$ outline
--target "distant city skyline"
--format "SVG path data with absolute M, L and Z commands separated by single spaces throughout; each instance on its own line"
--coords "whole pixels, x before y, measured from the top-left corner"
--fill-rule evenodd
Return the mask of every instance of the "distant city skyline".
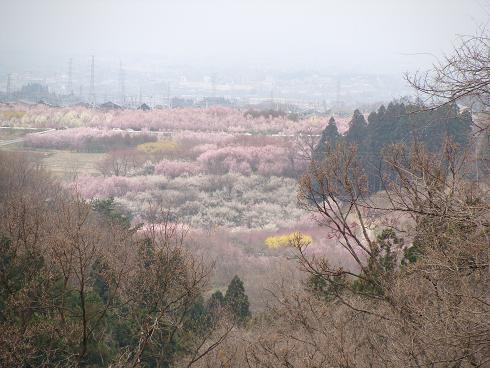
M 3 0 L 0 6 L 0 91 L 15 91 L 30 82 L 40 82 L 59 94 L 73 93 L 89 101 L 94 93 L 97 99 L 123 100 L 125 96 L 138 100 L 140 94 L 149 101 L 167 99 L 171 96 L 192 98 L 220 96 L 230 98 L 265 99 L 274 94 L 277 98 L 332 102 L 340 98 L 361 103 L 386 100 L 409 94 L 408 86 L 403 83 L 403 73 L 427 68 L 443 54 L 450 51 L 460 35 L 472 34 L 485 25 L 490 13 L 488 0 L 417 0 L 402 2 L 390 0 L 345 1 L 321 0 L 236 0 L 180 1 L 134 0 L 75 1 L 57 0 Z M 91 56 L 95 57 L 93 92 L 91 86 Z M 121 80 L 121 64 L 124 72 Z
M 134 105 L 142 101 L 152 106 L 159 105 L 168 105 L 170 99 L 176 97 L 197 101 L 204 98 L 223 98 L 235 101 L 241 105 L 250 103 L 254 104 L 272 100 L 278 103 L 308 104 L 318 106 L 331 106 L 339 103 L 352 105 L 387 101 L 409 95 L 411 91 L 400 75 L 364 74 L 336 74 L 314 71 L 285 71 L 238 69 L 225 70 L 201 68 L 166 66 L 150 72 L 136 68 L 130 68 L 121 62 L 117 64 L 94 57 L 94 83 L 92 91 L 92 72 L 91 57 L 89 62 L 80 63 L 77 59 L 70 58 L 60 70 L 51 72 L 44 72 L 42 77 L 34 72 L 9 73 L 6 81 L 0 81 L 0 96 L 7 89 L 2 87 L 10 79 L 10 92 L 17 93 L 24 86 L 34 82 L 49 87 L 49 91 L 61 97 L 71 95 L 66 102 L 79 100 L 92 103 L 100 103 L 108 101 Z M 31 96 L 29 100 L 36 102 L 40 97 Z M 16 96 L 22 99 L 22 93 Z

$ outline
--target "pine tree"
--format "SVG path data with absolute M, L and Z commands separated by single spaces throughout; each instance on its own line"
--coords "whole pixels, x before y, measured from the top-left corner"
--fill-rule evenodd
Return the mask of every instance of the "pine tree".
M 209 313 L 213 313 L 216 311 L 220 308 L 224 306 L 225 302 L 225 298 L 222 293 L 222 292 L 218 290 L 212 294 L 207 303 L 207 308 Z
M 360 150 L 364 142 L 367 135 L 367 123 L 363 115 L 357 108 L 354 112 L 352 119 L 349 125 L 349 129 L 346 136 L 347 143 L 352 144 L 357 144 Z
M 329 144 L 335 144 L 338 140 L 340 137 L 336 121 L 335 121 L 334 117 L 331 117 L 328 123 L 328 124 L 322 134 L 321 141 L 321 142 Z
M 194 333 L 202 333 L 209 329 L 210 326 L 207 308 L 205 306 L 203 297 L 199 296 L 189 310 L 188 317 L 185 321 L 185 329 Z
M 327 125 L 323 131 L 319 142 L 315 149 L 314 156 L 315 160 L 320 161 L 323 159 L 327 150 L 327 147 L 331 147 L 335 146 L 341 137 L 335 120 L 333 116 L 332 116 L 329 121 Z
M 243 283 L 237 275 L 231 281 L 225 294 L 224 301 L 226 306 L 230 311 L 238 323 L 242 323 L 246 321 L 251 315 L 249 308 L 248 296 L 246 295 Z

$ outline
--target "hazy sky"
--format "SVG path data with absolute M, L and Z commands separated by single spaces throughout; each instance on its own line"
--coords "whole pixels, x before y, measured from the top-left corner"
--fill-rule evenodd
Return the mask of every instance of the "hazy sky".
M 142 56 L 158 57 L 174 63 L 198 64 L 222 66 L 262 66 L 282 68 L 315 68 L 347 71 L 398 72 L 426 65 L 429 58 L 418 53 L 440 54 L 450 50 L 457 34 L 471 34 L 481 24 L 488 21 L 490 8 L 487 0 L 0 0 L 0 57 L 4 63 L 10 59 L 33 63 L 37 60 L 66 60 L 70 57 L 92 55 L 119 58 Z

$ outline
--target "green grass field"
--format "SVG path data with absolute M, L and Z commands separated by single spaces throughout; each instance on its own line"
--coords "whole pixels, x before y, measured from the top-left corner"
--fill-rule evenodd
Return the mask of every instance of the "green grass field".
M 56 175 L 64 177 L 68 177 L 73 176 L 76 172 L 80 175 L 96 175 L 100 172 L 97 169 L 97 163 L 104 157 L 104 153 L 83 153 L 66 151 L 56 150 L 52 150 L 44 152 L 43 162 L 49 170 L 50 170 Z
M 104 153 L 85 153 L 57 150 L 31 150 L 23 148 L 21 143 L 2 147 L 3 150 L 10 151 L 24 152 L 38 157 L 48 170 L 50 170 L 53 174 L 62 178 L 71 179 L 75 174 L 82 175 L 96 175 L 99 173 L 97 169 L 97 163 L 104 157 Z
M 24 136 L 31 133 L 35 133 L 46 129 L 18 129 L 4 128 L 0 128 L 0 141 L 4 141 L 11 140 L 23 137 Z

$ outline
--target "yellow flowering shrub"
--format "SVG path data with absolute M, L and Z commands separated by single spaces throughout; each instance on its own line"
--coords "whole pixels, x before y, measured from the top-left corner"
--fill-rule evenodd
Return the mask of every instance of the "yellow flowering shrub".
M 5 120 L 20 119 L 26 114 L 24 111 L 20 111 L 8 110 L 10 111 L 5 111 L 2 113 L 3 117 Z
M 294 246 L 292 247 L 305 246 L 311 244 L 312 240 L 311 236 L 304 234 L 298 231 L 292 233 L 283 235 L 273 236 L 268 237 L 265 241 L 265 245 L 269 248 L 274 249 L 287 246 Z
M 170 139 L 162 139 L 164 140 L 159 140 L 155 142 L 150 142 L 138 145 L 137 148 L 139 151 L 150 154 L 163 153 L 175 151 L 178 147 L 178 144 L 174 141 Z

